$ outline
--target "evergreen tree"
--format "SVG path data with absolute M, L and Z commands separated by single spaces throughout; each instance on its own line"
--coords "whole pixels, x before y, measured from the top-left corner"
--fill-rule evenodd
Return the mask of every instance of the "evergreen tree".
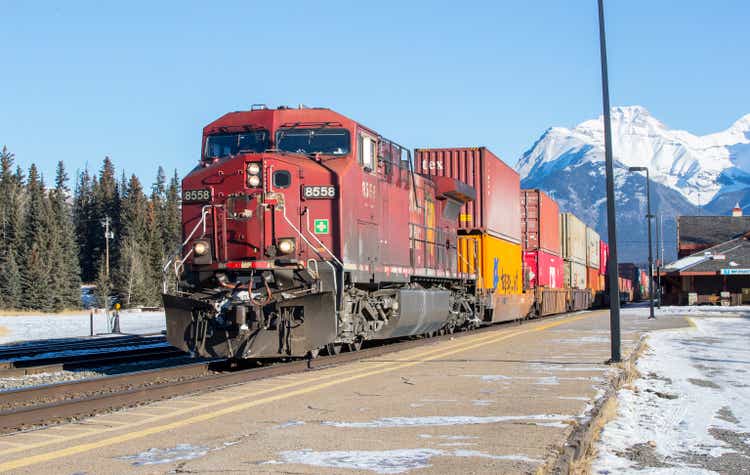
M 51 208 L 44 189 L 44 183 L 39 175 L 35 164 L 31 164 L 26 190 L 28 202 L 24 219 L 23 238 L 24 242 L 22 258 L 21 277 L 23 300 L 20 306 L 32 309 L 49 310 L 53 308 L 50 292 L 52 282 L 51 277 L 52 272 L 50 243 L 51 225 L 50 227 Z
M 79 174 L 76 184 L 73 205 L 73 212 L 76 238 L 78 246 L 78 251 L 81 279 L 85 282 L 91 282 L 95 280 L 98 274 L 97 257 L 94 250 L 95 238 L 92 234 L 100 232 L 100 224 L 96 220 L 95 205 L 93 193 L 93 181 L 87 168 Z
M 55 189 L 51 191 L 50 198 L 52 213 L 52 229 L 51 234 L 53 251 L 51 256 L 54 273 L 52 277 L 54 279 L 53 288 L 56 309 L 69 308 L 76 308 L 80 306 L 81 290 L 80 270 L 77 245 L 71 207 L 68 201 L 70 191 L 67 185 L 68 177 L 62 161 L 57 166 L 55 184 Z
M 22 175 L 13 173 L 13 167 L 14 155 L 4 146 L 0 155 L 0 308 L 19 308 L 21 303 L 21 277 L 18 262 L 19 249 L 21 241 L 21 227 L 22 181 Z
M 115 167 L 108 155 L 104 160 L 97 180 L 92 183 L 93 207 L 91 220 L 89 224 L 90 236 L 92 243 L 91 255 L 96 257 L 93 268 L 98 269 L 101 262 L 105 257 L 106 241 L 103 222 L 109 217 L 110 225 L 110 232 L 116 237 L 109 242 L 110 265 L 117 262 L 119 253 L 118 246 L 120 207 L 120 193 L 115 173 Z
M 152 298 L 157 300 L 162 287 L 163 279 L 163 274 L 162 270 L 166 260 L 166 254 L 165 243 L 163 237 L 166 224 L 166 177 L 163 168 L 159 165 L 156 180 L 153 186 L 149 206 L 149 218 L 148 239 L 147 246 L 149 254 L 149 265 L 152 282 L 158 285 L 156 293 Z
M 176 253 L 181 251 L 182 236 L 180 200 L 181 193 L 180 188 L 180 181 L 176 170 L 167 188 L 166 193 L 164 207 L 164 216 L 162 226 L 162 240 L 164 247 L 164 254 L 167 260 L 173 258 Z M 177 279 L 173 272 L 166 273 L 167 283 L 167 291 L 170 292 L 176 290 Z
M 157 303 L 155 296 L 158 289 L 157 284 L 153 279 L 153 273 L 150 269 L 150 262 L 149 241 L 151 220 L 148 200 L 137 177 L 133 174 L 128 182 L 126 193 L 122 196 L 120 222 L 121 230 L 120 253 L 117 268 L 113 273 L 115 288 L 121 296 L 125 306 L 146 305 L 153 305 Z

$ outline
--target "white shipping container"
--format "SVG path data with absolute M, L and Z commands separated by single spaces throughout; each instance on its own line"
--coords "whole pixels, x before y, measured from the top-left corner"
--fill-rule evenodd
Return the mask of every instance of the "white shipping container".
M 600 265 L 600 235 L 594 230 L 592 228 L 586 227 L 586 237 L 587 249 L 586 266 L 599 269 Z
M 587 277 L 587 270 L 585 265 L 580 263 L 569 261 L 565 261 L 564 268 L 565 266 L 565 278 L 566 286 L 570 288 L 581 289 L 586 289 L 587 287 L 586 283 Z
M 560 235 L 561 239 L 562 255 L 564 259 L 585 265 L 587 254 L 586 225 L 572 213 L 560 213 Z

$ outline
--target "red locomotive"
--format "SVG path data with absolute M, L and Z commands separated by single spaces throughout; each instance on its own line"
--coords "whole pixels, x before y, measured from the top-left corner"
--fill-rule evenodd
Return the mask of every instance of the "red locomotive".
M 321 350 L 334 354 L 345 348 L 357 351 L 365 341 L 447 332 L 500 322 L 588 308 L 604 288 L 599 235 L 570 213 L 559 214 L 556 202 L 538 190 L 520 190 L 520 176 L 484 147 L 417 149 L 416 166 L 409 151 L 368 128 L 326 108 L 260 108 L 227 114 L 204 128 L 200 164 L 183 179 L 183 247 L 172 268 L 181 279 L 177 293 L 164 295 L 169 343 L 199 356 L 234 358 L 268 358 L 314 356 Z
M 376 340 L 446 331 L 480 325 L 484 310 L 476 294 L 474 276 L 460 274 L 457 262 L 457 224 L 462 205 L 476 197 L 474 188 L 448 177 L 428 177 L 413 173 L 410 152 L 368 128 L 327 108 L 254 108 L 250 111 L 229 113 L 203 128 L 201 163 L 183 179 L 183 230 L 186 241 L 174 268 L 182 279 L 176 295 L 164 294 L 168 339 L 172 345 L 202 356 L 253 358 L 314 355 L 322 349 L 334 354 L 343 348 L 358 349 L 364 340 Z

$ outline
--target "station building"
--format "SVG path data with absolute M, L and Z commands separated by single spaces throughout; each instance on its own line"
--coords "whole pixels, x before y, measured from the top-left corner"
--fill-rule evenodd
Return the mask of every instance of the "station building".
M 699 305 L 703 304 L 726 305 L 750 304 L 750 216 L 744 216 L 738 203 L 733 210 L 731 216 L 681 216 L 677 218 L 678 244 L 678 260 L 666 265 L 661 269 L 662 301 L 663 305 Z

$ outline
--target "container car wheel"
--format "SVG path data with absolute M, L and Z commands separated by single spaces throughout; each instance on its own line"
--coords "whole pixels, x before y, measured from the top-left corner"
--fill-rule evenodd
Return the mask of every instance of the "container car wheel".
M 333 356 L 340 354 L 343 348 L 343 344 L 339 343 L 330 343 L 325 346 L 326 352 L 328 355 Z
M 354 352 L 359 351 L 362 347 L 362 339 L 358 338 L 353 342 L 348 344 L 347 343 L 348 351 L 350 352 Z

